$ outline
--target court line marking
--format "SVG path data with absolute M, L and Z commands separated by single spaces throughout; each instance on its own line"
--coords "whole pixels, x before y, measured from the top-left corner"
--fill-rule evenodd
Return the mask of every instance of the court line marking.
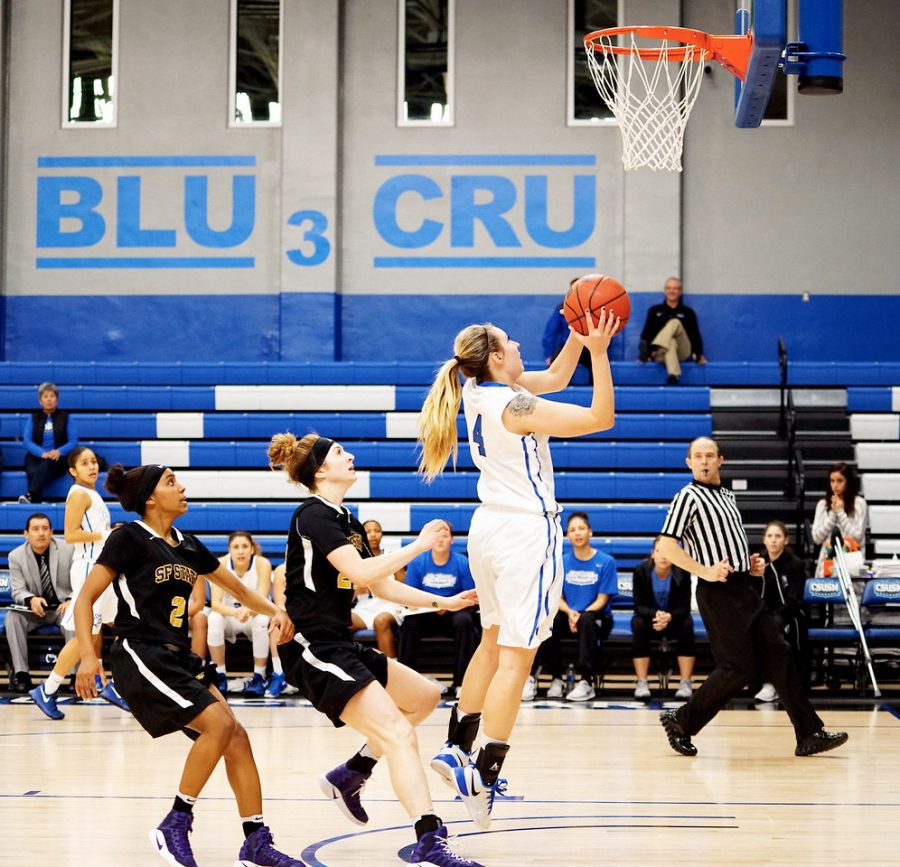
M 503 801 L 504 804 L 525 806 L 548 805 L 611 807 L 638 807 L 642 806 L 727 808 L 740 807 L 864 807 L 894 809 L 900 807 L 900 801 L 874 802 L 812 801 L 808 802 L 786 801 L 694 801 L 672 800 L 621 800 L 527 799 L 523 801 Z M 56 794 L 35 790 L 30 790 L 23 793 L 0 793 L 0 799 L 14 800 L 26 797 L 51 800 L 85 800 L 157 801 L 170 802 L 172 795 L 107 794 Z M 266 796 L 265 802 L 328 804 L 322 797 L 313 796 L 307 797 L 290 797 Z M 366 799 L 368 804 L 398 804 L 396 797 Z M 234 796 L 204 796 L 202 801 L 233 802 Z M 460 801 L 450 798 L 435 798 L 434 804 L 458 805 Z M 508 819 L 498 818 L 494 821 L 505 821 Z
M 493 829 L 489 831 L 471 831 L 455 834 L 454 838 L 481 836 L 487 834 L 507 833 L 521 831 L 572 830 L 578 829 L 613 828 L 619 827 L 633 829 L 646 828 L 650 829 L 663 828 L 691 830 L 702 829 L 739 829 L 740 825 L 666 824 L 636 825 L 631 823 L 600 823 L 595 824 L 557 825 L 522 828 Z M 387 832 L 410 830 L 408 825 L 401 825 L 344 834 L 310 844 L 301 851 L 300 858 L 308 863 L 308 867 L 329 867 L 326 863 L 318 860 L 317 855 L 319 851 L 329 845 L 360 837 Z M 512 818 L 495 817 L 494 822 L 506 821 L 510 822 L 559 820 L 568 821 L 579 819 L 594 819 L 607 817 L 583 816 L 535 816 Z M 405 856 L 412 852 L 413 846 L 405 846 L 397 854 L 404 860 L 408 860 Z M 466 823 L 470 820 L 456 820 L 444 823 L 446 827 Z M 715 819 L 718 817 L 699 817 L 687 816 L 686 819 L 709 818 Z M 723 821 L 736 819 L 734 817 L 723 817 Z M 678 817 L 650 817 L 645 818 L 680 818 Z M 624 818 L 618 815 L 609 818 Z

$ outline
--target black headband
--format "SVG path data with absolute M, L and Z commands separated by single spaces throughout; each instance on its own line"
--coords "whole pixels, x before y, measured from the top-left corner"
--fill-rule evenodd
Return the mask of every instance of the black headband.
M 332 446 L 336 443 L 331 439 L 326 437 L 319 437 L 313 445 L 306 462 L 301 473 L 300 480 L 307 488 L 311 487 L 316 472 L 320 468 Z
M 126 477 L 133 475 L 140 474 L 141 478 L 137 492 L 131 504 L 133 508 L 129 509 L 143 516 L 147 499 L 150 497 L 167 467 L 160 465 L 145 465 L 126 472 Z

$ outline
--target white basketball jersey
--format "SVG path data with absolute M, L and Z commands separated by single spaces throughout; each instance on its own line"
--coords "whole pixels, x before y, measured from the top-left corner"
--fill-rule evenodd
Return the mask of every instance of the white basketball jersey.
M 245 585 L 243 586 L 256 591 L 258 586 L 257 563 L 257 557 L 254 555 L 251 560 L 246 573 L 238 579 Z M 237 607 L 241 607 L 242 603 L 229 594 L 223 591 L 223 605 Z M 238 578 L 231 556 L 229 556 L 227 562 L 227 568 Z
M 470 448 L 473 460 L 480 473 L 477 489 L 479 498 L 483 505 L 542 514 L 556 514 L 559 510 L 555 497 L 553 471 L 549 447 L 549 437 L 530 434 L 524 436 L 512 433 L 503 424 L 502 415 L 507 404 L 518 394 L 531 394 L 524 389 L 493 382 L 478 383 L 473 379 L 468 379 L 463 388 L 463 398 Z
M 77 491 L 84 491 L 90 498 L 90 505 L 81 520 L 80 529 L 87 532 L 108 532 L 110 528 L 110 514 L 107 506 L 100 495 L 96 490 L 74 483 L 67 494 L 67 501 Z M 98 540 L 91 542 L 80 542 L 73 545 L 73 560 L 89 561 L 92 566 L 103 548 L 103 542 Z

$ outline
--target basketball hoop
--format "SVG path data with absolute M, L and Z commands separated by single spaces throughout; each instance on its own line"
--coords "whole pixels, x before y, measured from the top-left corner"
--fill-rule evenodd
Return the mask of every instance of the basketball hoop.
M 752 35 L 720 36 L 686 28 L 662 26 L 634 26 L 603 29 L 584 36 L 588 64 L 595 86 L 618 122 L 623 140 L 623 163 L 626 171 L 645 166 L 653 170 L 680 171 L 685 128 L 702 83 L 705 61 L 717 61 L 737 78 L 744 79 L 752 45 Z

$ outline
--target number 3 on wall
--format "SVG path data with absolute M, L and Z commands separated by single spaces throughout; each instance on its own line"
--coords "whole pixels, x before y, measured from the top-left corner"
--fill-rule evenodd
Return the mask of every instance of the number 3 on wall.
M 286 254 L 290 261 L 296 265 L 303 266 L 314 266 L 323 263 L 330 254 L 331 244 L 324 234 L 328 227 L 328 219 L 322 212 L 314 210 L 302 210 L 296 212 L 289 217 L 287 221 L 289 225 L 302 227 L 301 241 L 305 243 L 304 249 L 297 249 L 287 250 Z M 312 246 L 311 252 L 306 252 L 308 245 Z

